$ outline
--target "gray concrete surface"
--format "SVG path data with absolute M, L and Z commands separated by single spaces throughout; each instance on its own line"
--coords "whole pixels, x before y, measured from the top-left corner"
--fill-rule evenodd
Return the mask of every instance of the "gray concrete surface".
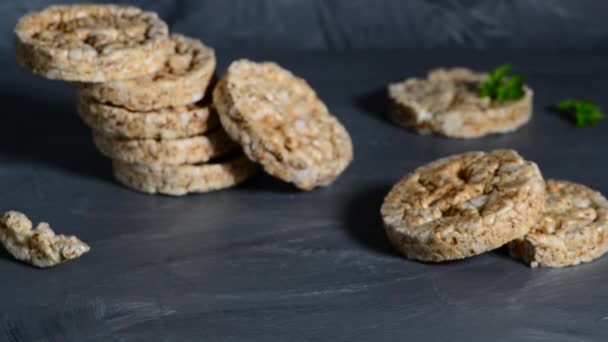
M 9 54 L 1 55 L 0 92 L 2 115 L 0 141 L 0 210 L 21 209 L 36 221 L 46 220 L 60 232 L 76 234 L 92 245 L 92 251 L 77 261 L 42 271 L 17 262 L 0 251 L 0 341 L 371 341 L 606 341 L 608 337 L 608 258 L 577 268 L 532 270 L 497 251 L 463 261 L 436 265 L 404 260 L 391 252 L 380 225 L 379 206 L 390 185 L 415 167 L 442 156 L 476 149 L 513 148 L 539 164 L 546 177 L 580 181 L 608 194 L 607 121 L 591 128 L 579 128 L 545 107 L 567 97 L 590 98 L 607 109 L 608 67 L 606 54 L 517 52 L 513 51 L 480 52 L 457 50 L 370 52 L 304 52 L 240 51 L 218 50 L 219 70 L 238 57 L 275 60 L 307 79 L 349 130 L 354 140 L 356 160 L 332 187 L 304 194 L 263 174 L 233 190 L 176 198 L 142 195 L 121 187 L 111 179 L 109 162 L 94 150 L 89 131 L 79 120 L 69 86 L 42 79 L 17 68 Z M 486 69 L 504 62 L 512 62 L 535 90 L 535 110 L 532 122 L 515 133 L 469 141 L 416 135 L 391 125 L 384 119 L 385 105 L 384 85 L 403 77 L 423 74 L 430 68 L 447 64 Z

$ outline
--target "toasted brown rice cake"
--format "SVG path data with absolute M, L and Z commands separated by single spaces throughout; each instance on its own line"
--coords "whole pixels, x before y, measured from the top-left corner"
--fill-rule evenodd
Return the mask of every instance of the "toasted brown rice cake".
M 159 193 L 168 195 L 179 196 L 191 193 L 200 193 L 229 188 L 243 182 L 253 175 L 258 168 L 244 156 L 240 155 L 229 159 L 216 162 L 191 165 L 172 165 L 154 164 L 150 165 L 140 164 L 130 164 L 115 160 L 113 162 L 114 177 L 122 184 L 134 190 L 151 194 Z
M 545 193 L 543 178 L 536 164 L 525 160 L 514 150 L 497 150 L 490 152 L 471 152 L 440 159 L 417 169 L 397 183 L 387 195 L 381 209 L 381 213 L 388 238 L 397 250 L 408 258 L 435 262 L 465 258 L 495 249 L 513 240 L 524 236 L 538 220 L 544 207 Z
M 193 136 L 202 134 L 218 126 L 217 116 L 208 106 L 200 102 L 184 106 L 166 108 L 145 112 L 131 111 L 127 109 L 97 102 L 88 98 L 78 97 L 78 111 L 84 122 L 94 130 L 109 136 L 133 139 L 174 139 Z
M 532 267 L 542 266 L 551 267 L 569 266 L 592 261 L 602 256 L 608 249 L 608 202 L 602 194 L 583 185 L 571 182 L 558 180 L 547 180 L 546 185 L 547 198 L 544 213 L 539 221 L 525 237 L 515 240 L 509 244 L 509 249 L 512 256 L 523 260 Z
M 133 6 L 87 4 L 85 5 L 52 6 L 40 12 L 32 13 L 21 18 L 15 28 L 15 46 L 17 62 L 33 72 L 48 78 L 70 81 L 99 82 L 140 77 L 160 70 L 172 48 L 172 44 L 168 37 L 168 26 L 153 12 L 145 12 Z
M 531 118 L 533 93 L 530 88 L 524 87 L 524 97 L 518 100 L 501 103 L 491 100 L 487 97 L 482 98 L 478 96 L 478 88 L 487 75 L 480 73 L 476 73 L 464 68 L 438 69 L 431 72 L 425 79 L 411 78 L 399 83 L 390 84 L 388 90 L 391 106 L 389 113 L 391 120 L 400 126 L 413 129 L 421 133 L 427 133 L 431 132 L 455 138 L 477 138 L 488 134 L 512 132 L 528 122 Z
M 238 145 L 233 142 L 222 129 L 217 129 L 207 134 L 192 137 L 173 139 L 125 139 L 112 137 L 96 132 L 94 135 L 94 142 L 98 149 L 107 157 L 128 163 L 149 164 L 171 164 L 175 165 L 184 164 L 192 164 L 206 162 L 213 158 L 216 158 L 226 154 L 238 148 Z
M 274 63 L 257 63 L 246 60 L 239 60 L 232 63 L 214 90 L 213 100 L 223 126 L 230 136 L 242 146 L 245 153 L 251 160 L 262 165 L 266 172 L 282 180 L 293 183 L 299 188 L 307 190 L 330 184 L 349 164 L 353 157 L 352 143 L 349 134 L 336 118 L 329 113 L 325 105 L 307 83 Z
M 214 50 L 204 45 L 199 40 L 176 34 L 172 34 L 171 39 L 174 44 L 174 48 L 163 68 L 153 74 L 135 79 L 114 81 L 101 83 L 76 83 L 75 85 L 81 96 L 93 98 L 98 102 L 109 103 L 135 111 L 149 111 L 166 107 L 175 107 L 195 103 L 202 99 L 215 71 L 216 61 Z

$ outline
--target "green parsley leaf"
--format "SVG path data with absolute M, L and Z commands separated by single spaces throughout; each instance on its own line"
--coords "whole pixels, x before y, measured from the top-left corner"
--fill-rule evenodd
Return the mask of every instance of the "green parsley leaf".
M 556 107 L 557 110 L 573 115 L 573 117 L 577 126 L 582 127 L 589 125 L 595 125 L 604 117 L 604 113 L 602 113 L 598 106 L 587 100 L 573 100 L 569 99 L 557 104 Z
M 512 66 L 510 64 L 506 64 L 496 68 L 490 76 L 493 80 L 495 82 L 500 82 L 511 70 Z
M 524 96 L 524 77 L 520 75 L 512 75 L 505 80 L 505 78 L 512 68 L 510 64 L 507 64 L 497 67 L 493 72 L 489 74 L 485 82 L 479 87 L 479 97 L 489 97 L 493 100 L 497 100 L 501 103 L 511 100 L 518 100 Z

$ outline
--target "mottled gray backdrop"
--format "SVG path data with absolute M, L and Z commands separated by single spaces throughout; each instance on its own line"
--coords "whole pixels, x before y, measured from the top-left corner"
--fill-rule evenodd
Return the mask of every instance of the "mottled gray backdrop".
M 549 48 L 606 49 L 608 45 L 608 1 L 601 0 L 357 0 L 133 0 L 113 2 L 134 4 L 158 12 L 171 26 L 173 30 L 202 38 L 211 45 L 218 48 L 245 47 L 316 49 L 469 47 L 476 48 Z M 24 0 L 0 0 L 2 47 L 10 46 L 12 40 L 10 36 L 17 18 L 27 12 L 40 9 L 50 4 L 62 3 L 74 3 L 79 1 Z

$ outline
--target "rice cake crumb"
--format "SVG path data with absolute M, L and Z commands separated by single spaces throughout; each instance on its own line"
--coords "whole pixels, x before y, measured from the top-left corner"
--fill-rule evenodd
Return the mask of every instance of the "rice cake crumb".
M 42 222 L 34 229 L 32 229 L 32 222 L 22 213 L 15 211 L 7 211 L 2 217 L 0 221 L 0 241 L 9 253 L 18 260 L 29 263 L 40 268 L 46 268 L 55 266 L 65 262 L 79 257 L 90 250 L 90 246 L 83 242 L 75 236 L 56 235 L 47 223 Z

